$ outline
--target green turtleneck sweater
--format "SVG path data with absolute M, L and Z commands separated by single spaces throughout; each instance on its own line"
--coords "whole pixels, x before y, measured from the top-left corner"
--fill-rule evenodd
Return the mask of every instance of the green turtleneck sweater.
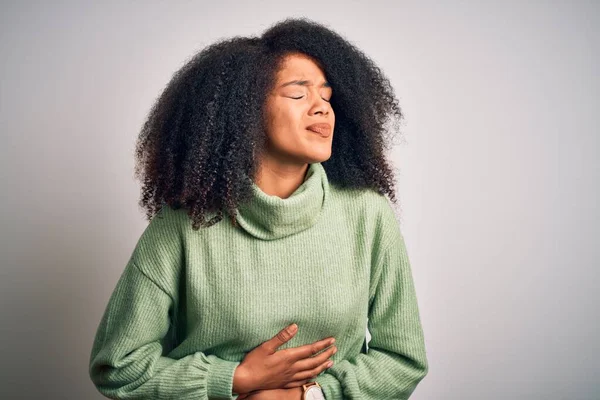
M 284 199 L 266 194 L 254 183 L 254 200 L 238 209 L 237 228 L 227 217 L 213 226 L 194 231 L 185 210 L 165 207 L 152 219 L 140 238 L 114 289 L 98 327 L 90 357 L 89 374 L 97 389 L 105 396 L 116 399 L 234 399 L 238 397 L 232 390 L 234 371 L 247 353 L 293 322 L 298 324 L 297 334 L 279 349 L 302 346 L 330 336 L 336 337 L 337 353 L 331 357 L 335 364 L 316 377 L 327 400 L 352 399 L 407 399 L 428 371 L 424 339 L 410 266 L 402 234 L 388 199 L 372 190 L 343 190 L 330 183 L 322 164 L 310 164 L 304 181 L 289 198 Z M 367 327 L 371 336 L 367 349 L 363 348 Z

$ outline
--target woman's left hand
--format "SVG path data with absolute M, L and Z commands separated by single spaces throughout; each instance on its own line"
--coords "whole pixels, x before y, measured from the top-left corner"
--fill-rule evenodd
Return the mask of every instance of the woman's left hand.
M 278 389 L 260 390 L 238 396 L 239 400 L 245 399 L 250 400 L 301 400 L 303 392 L 302 387 L 293 387 L 295 388 L 283 389 Z

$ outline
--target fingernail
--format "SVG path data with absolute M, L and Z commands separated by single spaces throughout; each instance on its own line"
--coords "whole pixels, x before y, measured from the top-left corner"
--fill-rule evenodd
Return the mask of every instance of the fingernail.
M 327 365 L 328 368 L 332 366 L 333 365 L 333 361 L 329 361 Z
M 293 332 L 297 331 L 298 326 L 296 325 L 298 324 L 293 323 L 295 324 L 292 324 L 290 328 Z
M 334 338 L 330 340 L 329 343 L 330 345 L 334 343 L 335 342 L 335 338 Z

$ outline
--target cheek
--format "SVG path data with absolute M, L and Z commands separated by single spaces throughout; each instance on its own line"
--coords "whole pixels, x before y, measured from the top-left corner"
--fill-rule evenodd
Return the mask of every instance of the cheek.
M 302 113 L 300 110 L 280 107 L 273 107 L 270 114 L 269 127 L 269 136 L 273 142 L 282 144 L 291 143 L 297 143 L 304 131 Z

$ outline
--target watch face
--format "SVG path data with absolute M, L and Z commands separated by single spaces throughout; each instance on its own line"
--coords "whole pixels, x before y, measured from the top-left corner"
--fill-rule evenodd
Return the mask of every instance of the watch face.
M 325 400 L 322 390 L 319 387 L 313 386 L 306 391 L 305 396 L 306 400 Z

